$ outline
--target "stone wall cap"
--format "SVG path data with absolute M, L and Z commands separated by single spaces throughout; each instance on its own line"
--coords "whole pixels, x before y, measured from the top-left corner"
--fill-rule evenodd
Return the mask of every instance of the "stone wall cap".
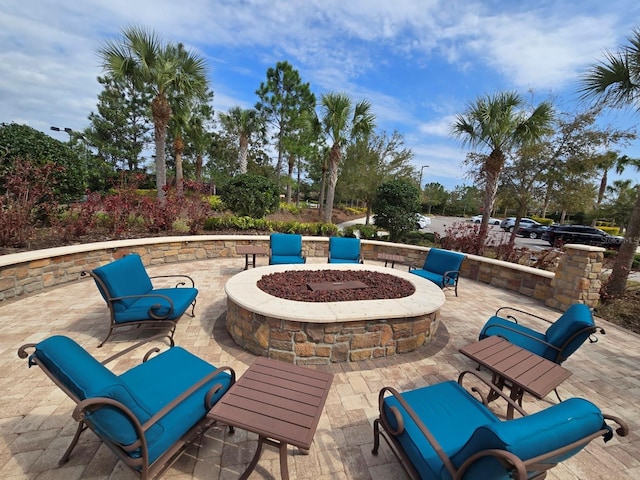
M 562 246 L 564 249 L 568 249 L 584 251 L 589 252 L 604 252 L 607 250 L 606 249 L 602 247 L 586 245 L 578 244 L 566 244 Z

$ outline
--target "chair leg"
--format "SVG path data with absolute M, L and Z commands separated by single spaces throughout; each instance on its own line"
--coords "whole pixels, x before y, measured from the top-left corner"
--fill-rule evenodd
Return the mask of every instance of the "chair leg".
M 67 462 L 72 451 L 75 447 L 79 439 L 82 432 L 87 428 L 86 424 L 82 421 L 78 422 L 78 427 L 74 436 L 69 446 L 58 463 L 60 467 Z
M 191 305 L 191 313 L 190 315 L 192 318 L 195 317 L 195 313 L 194 313 L 197 300 L 198 299 L 194 299 L 194 300 Z
M 108 339 L 109 339 L 113 332 L 113 325 L 110 325 L 109 330 L 106 336 L 98 346 L 97 348 L 101 348 Z
M 562 402 L 562 400 L 556 387 L 554 390 L 554 391 L 559 402 Z
M 373 429 L 374 427 L 374 445 L 372 451 L 373 456 L 378 454 L 378 452 L 380 444 L 380 419 L 375 419 Z

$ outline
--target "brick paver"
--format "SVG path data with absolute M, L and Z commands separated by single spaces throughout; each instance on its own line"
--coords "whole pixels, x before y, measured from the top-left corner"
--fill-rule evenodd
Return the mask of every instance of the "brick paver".
M 106 331 L 108 312 L 91 279 L 83 279 L 74 283 L 0 304 L 0 470 L 3 479 L 97 479 L 136 479 L 90 431 L 85 434 L 66 465 L 59 467 L 57 463 L 75 431 L 75 423 L 70 416 L 73 403 L 37 369 L 30 369 L 15 353 L 23 343 L 36 342 L 56 333 L 71 336 L 100 360 L 135 342 L 132 333 L 114 336 L 100 349 L 96 348 Z M 372 423 L 377 414 L 377 393 L 382 386 L 391 385 L 402 391 L 457 377 L 460 371 L 476 367 L 457 351 L 460 347 L 475 340 L 482 325 L 497 308 L 504 305 L 518 306 L 548 318 L 556 318 L 559 314 L 535 300 L 478 283 L 461 279 L 458 298 L 449 290 L 440 318 L 442 323 L 435 342 L 415 352 L 394 358 L 318 367 L 336 374 L 309 456 L 292 449 L 289 461 L 290 477 L 300 479 L 406 479 L 402 468 L 384 445 L 377 457 L 372 455 Z M 563 365 L 574 373 L 559 389 L 561 397 L 581 396 L 595 402 L 602 410 L 624 418 L 630 426 L 631 435 L 605 444 L 599 439 L 591 443 L 585 450 L 551 471 L 547 479 L 640 479 L 640 337 L 599 319 L 607 333 L 597 343 L 584 345 Z M 194 319 L 184 315 L 175 334 L 176 343 L 216 365 L 231 365 L 241 376 L 254 357 L 235 345 L 224 329 L 225 300 L 224 285 L 227 279 L 244 268 L 244 258 L 231 258 L 149 267 L 152 275 L 186 273 L 193 276 L 200 291 Z M 214 427 L 199 445 L 191 447 L 163 478 L 170 479 L 236 479 L 250 461 L 257 443 L 257 436 L 238 430 L 231 436 L 224 427 Z M 251 478 L 279 478 L 278 454 L 268 446 Z M 554 402 L 556 396 L 551 395 L 542 401 L 525 396 L 524 407 L 530 411 L 538 410 Z M 124 360 L 117 367 L 129 368 Z

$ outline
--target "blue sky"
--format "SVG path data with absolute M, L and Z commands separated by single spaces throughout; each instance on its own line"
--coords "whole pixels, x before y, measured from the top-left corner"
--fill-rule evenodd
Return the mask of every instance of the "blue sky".
M 355 100 L 366 99 L 371 101 L 379 129 L 400 131 L 415 155 L 414 163 L 418 169 L 425 164 L 423 181 L 438 181 L 450 189 L 463 183 L 470 184 L 462 164 L 467 151 L 448 135 L 454 117 L 479 96 L 510 89 L 539 101 L 551 97 L 559 111 L 570 112 L 580 108 L 577 92 L 577 78 L 607 50 L 615 50 L 640 22 L 640 4 L 637 0 L 516 2 L 507 0 L 456 1 L 444 0 L 184 0 L 180 2 L 161 0 L 86 0 L 75 2 L 44 0 L 3 0 L 0 6 L 0 122 L 24 123 L 64 141 L 67 134 L 49 131 L 51 125 L 83 130 L 101 89 L 95 78 L 101 74 L 96 49 L 108 38 L 118 38 L 122 29 L 135 23 L 154 30 L 168 41 L 182 42 L 206 58 L 217 113 L 238 104 L 248 109 L 256 103 L 255 91 L 266 77 L 266 70 L 284 59 L 293 65 L 318 96 L 327 91 L 343 91 Z M 640 112 L 614 111 L 601 121 L 624 129 L 640 123 Z M 621 152 L 640 158 L 639 140 Z

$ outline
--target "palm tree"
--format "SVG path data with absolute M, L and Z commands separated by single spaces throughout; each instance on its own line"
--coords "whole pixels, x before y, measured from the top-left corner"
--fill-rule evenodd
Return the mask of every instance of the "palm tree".
M 625 107 L 632 107 L 640 111 L 640 28 L 635 28 L 628 40 L 628 44 L 622 46 L 618 52 L 605 52 L 605 58 L 594 65 L 582 76 L 580 90 L 584 99 L 595 99 L 598 103 L 616 108 Z M 640 184 L 638 184 L 636 200 L 625 235 L 625 240 L 622 244 L 614 262 L 612 273 L 605 287 L 606 293 L 610 296 L 618 296 L 624 293 L 633 259 L 639 244 L 640 230 Z
M 479 248 L 482 249 L 487 236 L 489 218 L 493 210 L 500 174 L 505 164 L 507 154 L 514 148 L 535 143 L 546 133 L 553 119 L 553 111 L 550 103 L 542 102 L 529 114 L 525 111 L 523 99 L 516 92 L 501 92 L 491 96 L 487 95 L 476 100 L 464 114 L 458 115 L 452 129 L 452 134 L 464 144 L 473 147 L 483 147 L 489 151 L 488 155 L 477 155 L 473 157 L 481 160 L 481 171 L 485 186 L 483 201 L 483 218 L 480 228 L 478 239 Z
M 238 106 L 230 108 L 228 113 L 220 113 L 219 118 L 222 124 L 229 132 L 238 137 L 239 143 L 239 154 L 238 158 L 239 166 L 239 171 L 242 175 L 247 172 L 247 160 L 249 144 L 254 135 L 262 135 L 262 123 L 255 109 L 243 109 Z
M 188 97 L 205 92 L 207 84 L 205 61 L 195 54 L 185 50 L 182 44 L 165 44 L 154 32 L 135 26 L 123 30 L 123 38 L 119 40 L 108 40 L 98 51 L 101 58 L 103 68 L 116 79 L 127 79 L 140 89 L 150 88 L 154 96 L 151 102 L 151 109 L 154 126 L 156 173 L 156 183 L 158 198 L 165 199 L 164 189 L 166 185 L 166 165 L 165 154 L 167 126 L 172 116 L 172 109 L 170 98 L 180 96 Z
M 353 105 L 352 101 L 346 94 L 330 92 L 322 95 L 321 100 L 321 112 L 320 117 L 316 116 L 313 120 L 316 129 L 321 131 L 329 140 L 331 147 L 329 153 L 329 180 L 323 213 L 323 222 L 332 223 L 332 212 L 339 167 L 343 153 L 343 149 L 349 141 L 365 138 L 370 134 L 375 127 L 375 116 L 371 111 L 371 105 L 368 101 L 363 100 Z

